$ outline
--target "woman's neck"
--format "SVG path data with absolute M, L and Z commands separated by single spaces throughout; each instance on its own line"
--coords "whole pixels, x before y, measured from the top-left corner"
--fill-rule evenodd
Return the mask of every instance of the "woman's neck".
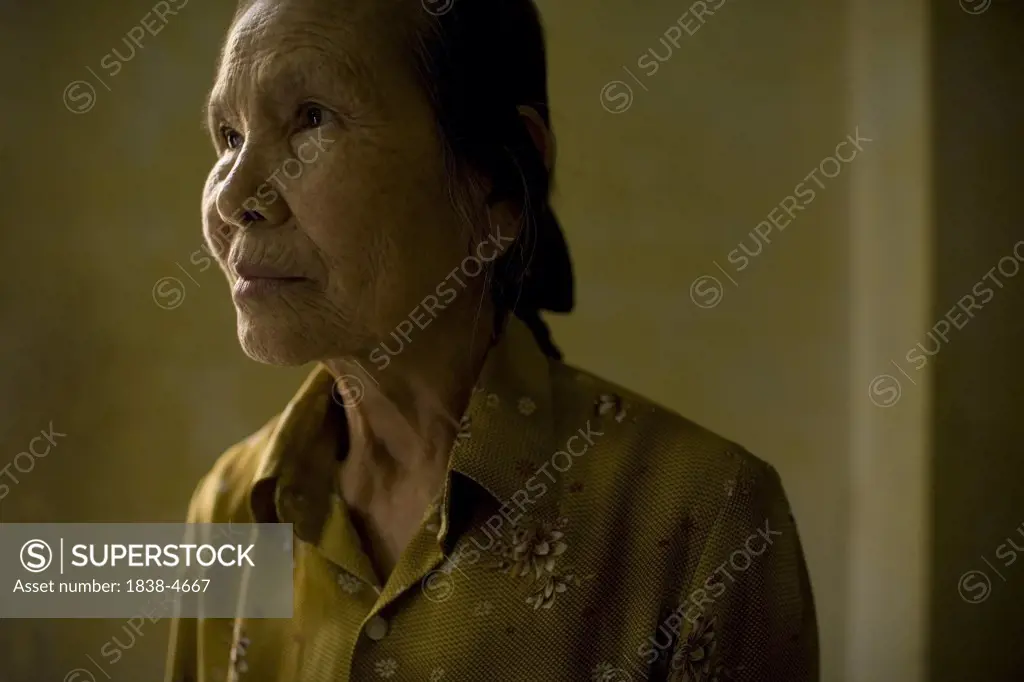
M 358 458 L 360 467 L 396 469 L 411 471 L 447 463 L 447 456 L 458 430 L 460 418 L 468 402 L 492 342 L 494 326 L 494 309 L 489 296 L 472 298 L 463 291 L 463 306 L 449 308 L 424 329 L 419 329 L 401 351 L 392 355 L 383 369 L 359 358 L 341 358 L 324 361 L 337 379 L 349 425 L 350 439 L 349 457 Z

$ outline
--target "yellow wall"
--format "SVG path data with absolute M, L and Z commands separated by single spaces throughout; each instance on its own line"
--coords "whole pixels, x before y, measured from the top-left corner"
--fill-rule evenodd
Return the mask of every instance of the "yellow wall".
M 687 16 L 678 49 L 648 78 L 636 62 L 650 48 L 668 54 L 660 39 L 685 12 L 688 2 L 594 3 L 582 12 L 573 3 L 544 3 L 550 40 L 555 131 L 559 141 L 558 206 L 569 233 L 579 281 L 579 309 L 571 318 L 554 320 L 554 330 L 570 359 L 646 394 L 742 444 L 777 467 L 788 490 L 808 556 L 819 612 L 825 668 L 837 671 L 843 656 L 848 460 L 845 365 L 848 356 L 846 248 L 850 165 L 818 191 L 816 198 L 739 273 L 727 258 L 742 240 L 756 252 L 750 233 L 855 127 L 846 112 L 843 5 L 836 3 L 747 3 L 730 0 L 703 24 Z M 690 298 L 691 283 L 703 275 L 717 276 L 725 290 L 714 308 L 699 308 Z M 601 88 L 616 79 L 631 86 L 632 105 L 615 115 L 602 109 Z M 624 105 L 621 84 L 610 91 L 608 106 Z M 729 268 L 735 287 L 712 263 Z M 878 153 L 869 143 L 864 155 Z
M 551 323 L 568 360 L 641 392 L 742 443 L 779 469 L 791 498 L 810 565 L 821 630 L 824 680 L 917 682 L 926 659 L 923 619 L 930 573 L 937 634 L 932 665 L 966 678 L 990 656 L 994 612 L 956 602 L 955 578 L 1017 525 L 1008 497 L 998 525 L 978 506 L 1020 472 L 1004 421 L 981 452 L 952 425 L 934 454 L 924 449 L 929 440 L 930 379 L 887 412 L 868 403 L 867 382 L 930 327 L 928 197 L 925 16 L 918 2 L 725 2 L 703 25 L 687 17 L 677 50 L 649 77 L 636 63 L 683 14 L 685 3 L 561 3 L 542 1 L 550 45 L 553 121 L 558 140 L 557 201 L 577 267 L 579 311 Z M 180 521 L 191 487 L 219 453 L 279 410 L 304 372 L 256 366 L 238 351 L 231 306 L 220 272 L 189 263 L 200 243 L 199 192 L 212 157 L 199 115 L 219 43 L 235 3 L 191 1 L 110 78 L 99 62 L 152 7 L 150 1 L 72 3 L 34 0 L 0 8 L 0 63 L 4 78 L 0 252 L 5 258 L 0 369 L 0 466 L 50 422 L 68 437 L 0 502 L 0 521 Z M 88 662 L 113 635 L 126 642 L 120 621 L 7 621 L 0 621 L 0 681 L 56 680 Z M 874 141 L 825 188 L 741 273 L 726 258 L 770 211 L 857 126 Z M 976 210 L 997 211 L 1009 184 L 985 182 L 986 201 L 953 203 L 959 211 L 938 251 L 948 273 L 960 272 L 959 254 L 980 225 L 969 220 Z M 1018 336 L 999 335 L 1022 295 L 1007 294 L 1004 311 L 960 346 L 949 382 L 966 382 L 994 333 L 1007 364 Z M 107 673 L 115 680 L 153 679 L 161 667 L 167 631 L 156 624 Z M 962 13 L 954 1 L 944 16 L 950 26 L 992 27 L 1001 19 L 1006 41 L 1013 12 L 997 2 L 983 17 Z M 937 287 L 945 300 L 1000 248 L 1012 229 L 1006 221 L 954 285 Z M 93 108 L 77 115 L 64 106 L 64 89 L 74 80 L 91 80 L 97 92 Z M 702 275 L 717 275 L 724 287 L 720 303 L 705 309 L 691 301 L 691 283 Z M 981 174 L 993 159 L 1020 187 L 1020 173 L 993 138 L 971 167 Z M 152 288 L 164 276 L 180 279 L 185 297 L 173 311 L 157 306 Z M 928 457 L 938 457 L 936 552 L 930 556 Z M 938 403 L 961 415 L 963 405 L 940 376 Z M 610 80 L 630 84 L 634 100 L 619 114 L 621 84 L 600 96 Z M 990 364 L 984 381 L 999 385 L 1005 366 Z M 975 457 L 987 453 L 999 464 L 979 474 Z M 1014 601 L 987 602 L 1008 621 Z M 950 146 L 937 157 L 953 169 L 959 159 Z M 946 107 L 955 122 L 955 90 L 947 90 Z M 959 64 L 960 86 L 970 82 L 966 62 Z M 731 269 L 735 285 L 718 272 L 714 262 Z M 974 388 L 974 405 L 993 395 Z M 83 105 L 80 85 L 68 103 Z M 1006 637 L 999 655 L 1013 655 Z

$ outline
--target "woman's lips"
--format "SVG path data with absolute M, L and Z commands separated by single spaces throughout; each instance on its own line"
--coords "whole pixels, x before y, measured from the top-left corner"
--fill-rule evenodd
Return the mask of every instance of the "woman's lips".
M 259 264 L 254 264 L 236 263 L 231 266 L 237 276 L 242 279 L 303 279 L 293 273 L 275 266 Z
M 234 299 L 249 299 L 279 294 L 288 288 L 293 287 L 309 280 L 301 277 L 256 277 L 240 276 L 235 282 L 233 289 Z

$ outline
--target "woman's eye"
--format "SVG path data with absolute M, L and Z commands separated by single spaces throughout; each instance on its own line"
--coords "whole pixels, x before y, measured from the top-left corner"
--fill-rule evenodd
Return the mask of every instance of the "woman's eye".
M 234 130 L 225 126 L 221 128 L 222 138 L 229 149 L 235 149 L 241 146 L 243 142 L 241 134 Z
M 302 128 L 307 129 L 316 128 L 322 125 L 329 116 L 322 107 L 314 104 L 306 104 L 301 107 L 299 113 L 299 122 Z

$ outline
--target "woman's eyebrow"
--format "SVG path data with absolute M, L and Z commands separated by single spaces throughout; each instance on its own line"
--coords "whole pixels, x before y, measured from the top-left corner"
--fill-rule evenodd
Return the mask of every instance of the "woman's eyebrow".
M 372 84 L 372 74 L 361 59 L 352 54 L 338 50 L 325 50 L 318 48 L 308 48 L 297 53 L 298 59 L 289 60 L 280 73 L 274 75 L 274 79 L 283 78 L 286 83 L 293 83 L 305 88 L 327 88 L 336 87 L 346 91 L 362 92 Z
M 351 55 L 332 50 L 328 51 L 317 48 L 303 48 L 292 52 L 288 59 L 277 57 L 269 59 L 256 69 L 255 78 L 230 77 L 225 81 L 219 81 L 212 87 L 202 108 L 202 127 L 209 128 L 214 125 L 213 117 L 218 115 L 225 101 L 238 100 L 247 82 L 256 81 L 255 90 L 273 97 L 275 92 L 301 90 L 322 90 L 338 89 L 339 94 L 355 94 L 358 98 L 367 96 L 373 81 L 370 71 L 362 61 Z

